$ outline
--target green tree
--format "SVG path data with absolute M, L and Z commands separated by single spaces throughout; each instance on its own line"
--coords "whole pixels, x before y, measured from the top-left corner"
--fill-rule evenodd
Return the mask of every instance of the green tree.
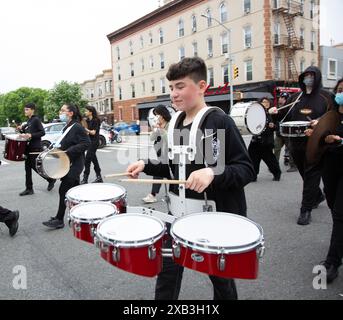
M 66 81 L 62 81 L 54 85 L 53 89 L 49 91 L 49 96 L 44 106 L 45 116 L 50 121 L 57 117 L 60 109 L 63 104 L 69 103 L 78 105 L 81 110 L 86 106 L 88 102 L 82 98 L 82 93 L 81 86 L 76 83 L 70 83 Z

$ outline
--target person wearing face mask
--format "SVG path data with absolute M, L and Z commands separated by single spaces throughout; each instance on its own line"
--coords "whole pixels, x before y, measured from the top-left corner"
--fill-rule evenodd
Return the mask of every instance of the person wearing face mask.
M 253 136 L 250 144 L 248 149 L 251 159 L 253 163 L 256 175 L 256 180 L 260 170 L 260 166 L 261 160 L 263 160 L 274 177 L 273 181 L 280 181 L 281 177 L 281 170 L 279 164 L 273 151 L 274 145 L 274 132 L 276 128 L 271 117 L 267 111 L 271 108 L 271 103 L 269 99 L 265 97 L 260 100 L 260 102 L 264 107 L 266 111 L 268 123 L 265 131 L 259 135 Z
M 38 152 L 42 151 L 41 141 L 41 137 L 45 136 L 45 131 L 39 118 L 35 114 L 36 106 L 33 102 L 25 105 L 24 109 L 25 115 L 28 119 L 27 123 L 19 127 L 18 128 L 21 134 L 20 136 L 23 138 L 28 139 L 28 145 L 26 149 L 25 156 L 26 189 L 18 195 L 23 196 L 34 195 L 33 187 L 32 174 L 32 170 L 38 173 L 36 167 L 36 160 L 38 156 Z M 47 191 L 51 191 L 54 187 L 56 180 L 48 178 L 50 179 L 46 179 L 48 183 Z
M 325 138 L 325 142 L 329 147 L 323 157 L 323 167 L 322 174 L 324 185 L 324 190 L 328 205 L 331 211 L 333 223 L 330 246 L 328 252 L 326 260 L 322 264 L 326 269 L 327 283 L 331 283 L 338 277 L 338 268 L 342 265 L 343 253 L 343 178 L 343 169 L 342 165 L 343 161 L 343 79 L 338 81 L 338 82 L 334 92 L 336 95 L 335 101 L 337 104 L 336 109 L 340 118 L 340 123 L 334 132 L 330 132 Z
M 66 193 L 72 188 L 80 184 L 80 176 L 84 168 L 85 162 L 85 153 L 90 145 L 90 139 L 85 129 L 81 124 L 82 117 L 77 106 L 70 104 L 64 104 L 60 111 L 60 121 L 68 123 L 63 130 L 64 133 L 69 130 L 63 139 L 60 144 L 60 149 L 66 153 L 70 160 L 70 168 L 69 172 L 65 177 L 61 179 L 61 184 L 59 190 L 59 205 L 57 215 L 42 224 L 52 229 L 60 229 L 64 227 L 64 219 L 66 207 L 65 200 Z
M 311 66 L 304 71 L 299 77 L 299 85 L 302 91 L 293 95 L 287 102 L 287 104 L 295 103 L 293 107 L 289 110 L 281 113 L 275 112 L 278 116 L 280 121 L 284 122 L 293 121 L 311 121 L 312 128 L 317 124 L 319 119 L 328 111 L 333 109 L 334 100 L 333 95 L 322 88 L 322 76 L 321 72 L 317 67 Z M 321 175 L 321 169 L 320 164 L 312 165 L 308 165 L 306 161 L 306 149 L 308 141 L 308 137 L 312 134 L 313 129 L 308 129 L 305 133 L 307 137 L 302 137 L 290 138 L 289 148 L 295 164 L 303 180 L 302 203 L 298 220 L 298 225 L 306 225 L 310 224 L 312 216 L 312 210 L 318 207 L 326 199 L 320 187 Z

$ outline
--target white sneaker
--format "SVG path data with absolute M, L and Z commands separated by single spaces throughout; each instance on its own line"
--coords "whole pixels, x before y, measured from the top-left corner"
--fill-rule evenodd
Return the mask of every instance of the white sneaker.
M 145 203 L 155 203 L 157 202 L 157 198 L 151 194 L 149 194 L 149 195 L 142 199 Z

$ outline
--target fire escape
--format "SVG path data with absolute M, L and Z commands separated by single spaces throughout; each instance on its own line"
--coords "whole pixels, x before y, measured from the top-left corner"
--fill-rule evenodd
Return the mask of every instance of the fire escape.
M 273 42 L 274 49 L 278 49 L 281 57 L 281 53 L 283 53 L 284 59 L 284 78 L 280 74 L 279 77 L 283 78 L 287 82 L 297 82 L 299 74 L 297 68 L 295 61 L 295 55 L 296 51 L 304 49 L 304 39 L 297 36 L 295 29 L 295 17 L 303 15 L 303 8 L 302 4 L 292 0 L 273 0 L 273 12 L 276 18 L 280 21 L 282 17 L 286 27 L 287 33 L 286 35 L 275 33 L 274 36 L 274 44 Z M 282 70 L 278 70 L 279 74 Z

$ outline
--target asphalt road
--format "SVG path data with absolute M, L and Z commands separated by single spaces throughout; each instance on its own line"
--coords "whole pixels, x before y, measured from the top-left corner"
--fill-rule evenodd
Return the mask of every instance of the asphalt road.
M 51 231 L 42 226 L 43 221 L 56 214 L 58 202 L 58 183 L 52 192 L 46 192 L 47 183 L 34 173 L 34 195 L 22 198 L 17 195 L 24 190 L 24 163 L 4 163 L 0 168 L 0 204 L 5 207 L 20 210 L 20 228 L 16 237 L 11 239 L 4 224 L 0 226 L 0 299 L 91 299 L 142 300 L 153 299 L 155 280 L 133 275 L 115 268 L 100 258 L 99 251 L 95 247 L 74 238 L 70 229 L 66 226 L 63 230 Z M 311 225 L 304 227 L 296 225 L 301 198 L 301 181 L 298 173 L 284 173 L 281 182 L 272 182 L 272 176 L 263 164 L 262 169 L 257 183 L 250 184 L 246 189 L 249 218 L 263 226 L 266 243 L 266 253 L 260 264 L 260 275 L 257 281 L 237 281 L 240 299 L 295 300 L 343 300 L 343 275 L 325 289 L 316 290 L 313 285 L 315 275 L 312 269 L 325 258 L 329 243 L 332 223 L 328 208 L 325 203 L 313 212 L 313 221 Z M 145 157 L 149 151 L 147 137 L 142 136 L 138 142 L 137 137 L 130 137 L 121 145 L 112 145 L 100 151 L 98 155 L 104 174 L 123 172 L 126 167 L 125 159 L 130 156 L 132 160 Z M 212 298 L 212 286 L 207 276 L 187 269 L 184 275 L 180 300 L 206 300 Z M 130 206 L 142 206 L 141 199 L 150 192 L 150 186 L 122 184 L 126 189 Z M 27 276 L 26 289 L 20 289 L 12 285 L 18 283 L 18 276 L 24 276 L 23 269 Z M 154 205 L 154 209 L 166 211 L 165 205 L 161 201 Z M 0 155 L 5 144 L 0 141 Z M 164 195 L 160 193 L 159 200 Z

